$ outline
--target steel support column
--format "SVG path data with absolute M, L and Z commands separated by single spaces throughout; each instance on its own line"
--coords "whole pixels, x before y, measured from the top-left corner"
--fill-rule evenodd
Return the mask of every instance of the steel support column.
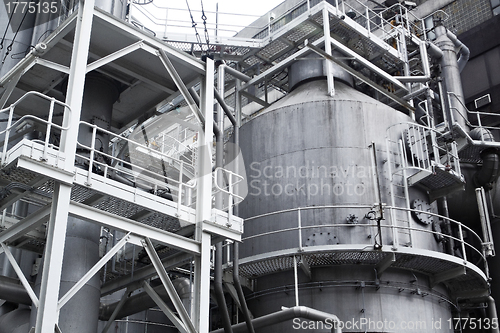
M 35 333 L 53 333 L 59 318 L 58 301 L 68 215 L 71 191 L 71 186 L 57 181 L 54 186 L 53 202 L 50 217 L 47 228 L 47 236 L 44 259 L 44 267 L 41 280 L 41 287 L 39 299 L 40 303 L 37 313 Z M 70 172 L 74 171 L 74 159 L 76 151 L 78 127 L 80 116 L 84 88 L 85 76 L 95 0 L 80 0 L 78 10 L 74 41 L 74 46 L 72 54 L 66 102 L 72 110 L 71 120 L 65 116 L 63 123 L 70 126 L 70 130 L 62 132 L 60 151 L 65 154 L 66 160 L 65 170 Z
M 199 333 L 207 333 L 209 330 L 210 287 L 210 273 L 211 239 L 210 234 L 204 231 L 203 224 L 211 218 L 212 204 L 211 196 L 212 186 L 212 167 L 211 148 L 213 144 L 213 109 L 214 87 L 214 64 L 213 60 L 207 57 L 206 62 L 205 76 L 201 83 L 201 111 L 205 119 L 204 130 L 200 132 L 198 143 L 200 153 L 197 168 L 197 181 L 196 224 L 195 239 L 201 243 L 201 251 L 200 256 L 195 257 L 194 278 L 194 299 L 192 303 L 192 320 Z

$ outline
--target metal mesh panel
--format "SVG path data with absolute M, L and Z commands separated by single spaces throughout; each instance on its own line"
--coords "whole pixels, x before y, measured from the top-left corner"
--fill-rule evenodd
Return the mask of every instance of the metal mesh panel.
M 374 267 L 378 264 L 387 256 L 387 252 L 369 251 L 328 251 L 326 250 L 321 252 L 302 254 L 302 258 L 310 267 L 348 265 L 369 265 Z M 431 276 L 443 272 L 462 267 L 460 264 L 439 258 L 415 254 L 396 253 L 396 260 L 390 267 L 420 272 Z M 293 254 L 289 254 L 244 264 L 240 267 L 241 275 L 247 278 L 256 278 L 265 275 L 293 269 Z M 464 291 L 479 291 L 487 288 L 487 281 L 481 276 L 471 269 L 467 269 L 467 274 L 446 281 L 446 283 L 451 290 L 455 292 Z M 228 270 L 233 269 L 228 266 Z
M 13 167 L 6 169 L 2 169 L 0 172 L 0 178 L 6 182 L 17 182 L 21 183 L 26 184 L 30 182 L 39 176 L 39 175 L 31 171 L 25 170 L 20 168 Z
M 302 40 L 307 36 L 317 30 L 319 31 L 318 27 L 312 23 L 307 21 L 299 25 L 294 29 L 284 35 L 283 38 L 285 38 L 290 41 L 294 43 L 296 43 Z
M 257 54 L 261 56 L 268 59 L 273 59 L 276 55 L 285 50 L 289 48 L 289 45 L 282 41 L 278 39 L 269 44 L 260 51 Z
M 443 260 L 436 258 L 420 256 L 406 255 L 401 255 L 397 254 L 397 261 L 391 266 L 394 267 L 409 269 L 429 274 L 434 274 L 456 268 L 456 264 Z

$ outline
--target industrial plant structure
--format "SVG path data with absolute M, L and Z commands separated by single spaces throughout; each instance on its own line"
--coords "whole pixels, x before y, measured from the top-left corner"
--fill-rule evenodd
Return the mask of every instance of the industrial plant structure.
M 500 212 L 499 189 L 500 41 L 500 2 L 492 0 L 387 1 L 377 0 L 287 0 L 231 38 L 212 34 L 193 23 L 193 35 L 183 36 L 147 26 L 134 15 L 155 17 L 146 9 L 157 1 L 82 0 L 53 2 L 40 0 L 26 5 L 8 0 L 1 9 L 0 78 L 1 137 L 0 196 L 0 333 L 193 332 L 500 332 L 495 303 L 500 297 L 500 266 L 495 256 Z

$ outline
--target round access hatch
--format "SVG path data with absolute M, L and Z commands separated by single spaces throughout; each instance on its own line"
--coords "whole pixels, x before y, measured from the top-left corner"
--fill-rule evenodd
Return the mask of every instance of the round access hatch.
M 412 210 L 412 215 L 416 218 L 417 222 L 418 222 L 424 225 L 428 225 L 432 223 L 434 219 L 432 215 L 426 214 L 423 212 L 432 212 L 432 206 L 427 201 L 420 199 L 416 199 L 411 202 L 411 209 L 417 210 L 419 212 L 413 211 Z

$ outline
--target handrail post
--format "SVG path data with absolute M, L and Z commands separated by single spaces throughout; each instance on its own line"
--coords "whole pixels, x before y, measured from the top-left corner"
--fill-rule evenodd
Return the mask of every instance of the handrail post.
M 10 126 L 11 128 L 13 114 L 14 108 L 13 106 L 10 106 L 9 117 L 8 116 L 7 128 L 5 134 L 4 144 L 3 148 L 2 159 L 2 166 L 5 164 L 7 151 L 8 144 L 10 133 Z
M 182 161 L 180 162 L 179 173 L 179 179 L 178 190 L 177 209 L 177 217 L 181 216 L 180 215 L 180 211 L 182 196 L 182 190 L 183 172 L 184 162 Z
M 91 144 L 91 148 L 89 158 L 89 167 L 88 172 L 87 181 L 85 185 L 90 186 L 91 186 L 91 179 L 93 164 L 94 155 L 95 147 L 96 134 L 97 130 L 97 126 L 93 124 L 92 129 L 93 127 L 92 133 Z
M 296 306 L 299 306 L 299 302 L 298 287 L 298 272 L 297 265 L 298 265 L 296 256 L 294 254 L 293 258 L 294 270 L 294 284 L 295 296 L 295 300 Z
M 52 124 L 53 112 L 54 108 L 55 98 L 52 97 L 50 101 L 50 106 L 49 111 L 48 120 L 45 138 L 44 148 L 42 157 L 42 161 L 47 161 L 47 152 L 50 136 L 51 128 Z
M 300 206 L 297 211 L 298 211 L 298 233 L 299 247 L 299 251 L 303 251 L 302 242 L 302 235 L 301 230 L 302 226 L 301 219 L 301 211 Z
M 233 174 L 230 172 L 228 172 L 228 224 L 229 228 L 232 224 L 231 221 L 232 221 L 233 209 L 233 192 L 232 194 L 233 186 L 232 180 Z
M 462 252 L 463 254 L 463 259 L 465 263 L 467 260 L 466 250 L 465 245 L 464 237 L 463 236 L 462 223 L 458 223 L 459 230 L 459 234 L 461 245 Z
M 370 36 L 371 32 L 370 23 L 370 19 L 369 10 L 367 6 L 366 8 L 366 19 L 367 25 L 366 29 L 367 27 L 368 36 Z

